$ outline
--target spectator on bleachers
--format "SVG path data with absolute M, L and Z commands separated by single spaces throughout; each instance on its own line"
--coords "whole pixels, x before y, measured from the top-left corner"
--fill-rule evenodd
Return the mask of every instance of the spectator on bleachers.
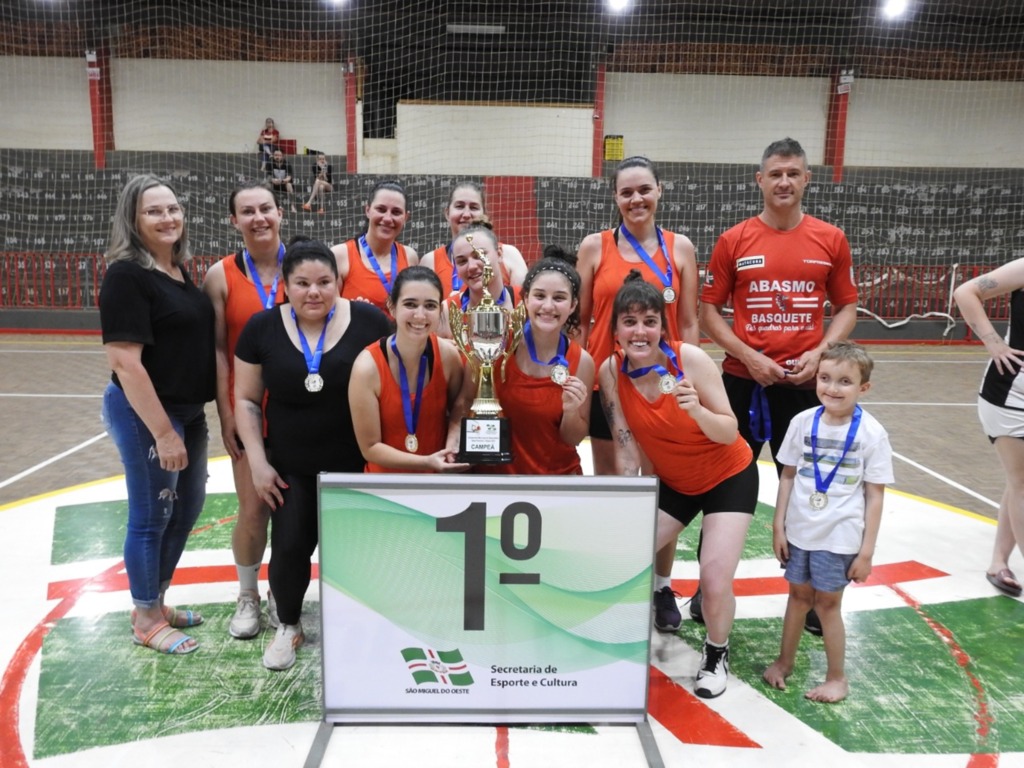
M 276 127 L 273 119 L 269 117 L 265 120 L 265 125 L 258 136 L 257 145 L 261 160 L 261 171 L 266 172 L 274 152 L 279 149 L 280 134 Z
M 283 152 L 279 149 L 274 151 L 271 162 L 266 171 L 268 181 L 271 185 L 279 208 L 284 209 L 284 202 L 288 203 L 291 212 L 295 212 L 292 165 L 284 159 Z
M 328 161 L 324 153 L 318 153 L 316 161 L 311 170 L 312 176 L 312 181 L 310 197 L 303 206 L 304 211 L 311 211 L 313 200 L 319 198 L 318 214 L 325 214 L 326 193 L 333 191 L 332 166 Z

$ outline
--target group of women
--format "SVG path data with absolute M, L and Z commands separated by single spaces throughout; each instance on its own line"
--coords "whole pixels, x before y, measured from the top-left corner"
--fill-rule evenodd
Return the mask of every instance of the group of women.
M 211 268 L 201 293 L 181 267 L 189 255 L 185 220 L 172 187 L 154 176 L 131 179 L 119 200 L 100 303 L 104 340 L 114 373 L 104 406 L 127 471 L 129 518 L 125 555 L 133 602 L 135 642 L 163 653 L 190 653 L 198 644 L 181 630 L 202 622 L 196 613 L 167 607 L 162 598 L 203 502 L 207 452 L 203 403 L 216 398 L 224 444 L 232 460 L 240 510 L 233 543 L 241 593 L 229 630 L 236 637 L 256 636 L 263 614 L 257 580 L 270 521 L 271 538 L 269 623 L 278 628 L 262 659 L 268 669 L 290 668 L 303 641 L 301 611 L 317 537 L 316 475 L 320 472 L 463 472 L 471 468 L 456 461 L 459 419 L 475 392 L 477 373 L 449 339 L 447 304 L 456 302 L 464 310 L 481 303 L 490 261 L 489 294 L 503 306 L 525 305 L 523 339 L 495 371 L 496 393 L 512 426 L 513 463 L 479 470 L 523 474 L 583 474 L 576 446 L 589 434 L 597 473 L 656 473 L 661 479 L 655 601 L 673 601 L 670 579 L 677 534 L 701 512 L 705 514 L 701 575 L 709 644 L 725 646 L 735 611 L 732 582 L 757 495 L 757 475 L 749 447 L 739 436 L 716 366 L 698 346 L 696 315 L 697 276 L 693 244 L 654 224 L 662 188 L 653 165 L 642 157 L 622 162 L 611 185 L 622 221 L 614 228 L 583 239 L 577 260 L 552 246 L 528 269 L 515 247 L 501 242 L 487 223 L 483 189 L 471 182 L 455 186 L 445 209 L 452 239 L 423 258 L 398 241 L 410 213 L 405 191 L 396 182 L 382 182 L 370 193 L 364 233 L 335 247 L 297 237 L 285 248 L 280 232 L 283 215 L 269 189 L 255 184 L 240 186 L 230 197 L 231 218 L 244 247 Z M 678 629 L 670 615 L 657 628 Z

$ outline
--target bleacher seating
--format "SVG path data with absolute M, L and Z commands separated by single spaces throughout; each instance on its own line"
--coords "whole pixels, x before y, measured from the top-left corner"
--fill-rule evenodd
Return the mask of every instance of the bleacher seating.
M 843 227 L 851 242 L 856 266 L 889 285 L 883 296 L 865 288 L 864 303 L 883 316 L 903 317 L 915 311 L 947 311 L 951 265 L 991 267 L 1024 255 L 1024 169 L 957 170 L 847 168 L 843 182 L 832 183 L 830 169 L 816 169 L 804 202 L 807 212 Z M 106 248 L 110 219 L 119 191 L 131 173 L 146 171 L 171 178 L 185 207 L 193 251 L 199 257 L 216 257 L 236 249 L 239 239 L 228 220 L 228 197 L 235 182 L 260 175 L 255 154 L 147 152 L 110 152 L 104 170 L 95 170 L 91 153 L 4 149 L 0 151 L 0 218 L 4 233 L 3 254 L 71 254 L 95 258 Z M 663 227 L 689 235 L 696 245 L 699 263 L 707 262 L 716 238 L 726 227 L 760 211 L 761 203 L 752 165 L 665 164 L 659 168 L 665 189 L 657 220 Z M 534 183 L 539 241 L 575 248 L 585 234 L 615 225 L 618 215 L 605 178 L 537 178 Z M 325 216 L 287 213 L 282 235 L 304 234 L 334 244 L 358 232 L 367 197 L 378 176 L 343 174 L 344 158 L 334 158 L 334 184 Z M 449 236 L 442 212 L 455 176 L 404 176 L 412 217 L 401 239 L 424 255 Z M 51 300 L 63 306 L 62 292 L 89 291 L 92 278 L 77 281 L 67 276 L 55 288 Z M 296 179 L 306 180 L 313 157 L 292 157 Z M 68 306 L 92 306 L 90 298 L 68 296 Z M 9 286 L 0 306 L 19 306 Z M 967 177 L 985 180 L 968 184 L 957 180 Z

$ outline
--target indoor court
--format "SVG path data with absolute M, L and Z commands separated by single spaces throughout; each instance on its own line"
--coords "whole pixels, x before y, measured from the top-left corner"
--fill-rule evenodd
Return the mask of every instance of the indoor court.
M 951 294 L 960 283 L 1024 256 L 1024 5 L 1018 0 L 514 0 L 500 3 L 477 0 L 0 0 L 0 495 L 0 768 L 155 768 L 253 765 L 379 768 L 594 768 L 653 765 L 746 768 L 1024 768 L 1024 600 L 999 593 L 986 579 L 1005 474 L 977 419 L 977 392 L 988 357 L 960 316 Z M 98 301 L 117 196 L 133 175 L 152 172 L 175 189 L 195 259 L 186 268 L 197 285 L 215 262 L 243 246 L 228 212 L 234 186 L 272 176 L 263 138 L 268 117 L 296 189 L 277 193 L 282 243 L 297 235 L 340 244 L 366 228 L 368 193 L 383 179 L 399 181 L 410 216 L 395 238 L 424 256 L 458 235 L 447 208 L 460 183 L 475 184 L 496 233 L 533 264 L 552 243 L 576 252 L 584 236 L 616 226 L 623 216 L 608 183 L 622 159 L 644 155 L 659 169 L 658 227 L 691 238 L 701 280 L 720 234 L 763 210 L 756 176 L 764 147 L 788 135 L 801 142 L 812 174 L 800 210 L 842 228 L 850 243 L 859 314 L 854 334 L 875 359 L 872 387 L 861 402 L 889 431 L 896 482 L 887 490 L 872 577 L 845 593 L 847 700 L 826 706 L 802 697 L 826 673 L 823 640 L 804 634 L 787 691 L 771 689 L 760 676 L 777 655 L 788 588 L 771 550 L 777 476 L 767 451 L 761 456 L 759 501 L 736 578 L 737 610 L 727 691 L 713 700 L 692 694 L 705 633 L 686 610 L 698 581 L 696 523 L 681 536 L 672 576 L 684 622 L 676 633 L 652 632 L 646 729 L 611 723 L 347 724 L 324 729 L 321 594 L 315 577 L 304 599 L 306 641 L 292 670 L 271 673 L 261 661 L 273 629 L 245 641 L 228 636 L 238 585 L 230 539 L 238 509 L 215 406 L 209 402 L 210 461 L 206 503 L 169 590 L 170 604 L 200 609 L 206 621 L 189 631 L 201 647 L 187 658 L 151 652 L 132 643 L 131 600 L 123 558 L 127 505 L 122 463 L 99 415 L 110 371 L 99 333 Z M 332 188 L 311 208 L 319 157 L 333 167 Z M 986 307 L 1001 332 L 1010 314 L 1005 296 Z M 788 311 L 787 287 L 770 296 L 777 311 Z M 723 351 L 703 338 L 704 348 L 719 365 Z M 1024 576 L 1019 548 L 1009 566 Z M 259 580 L 266 596 L 268 549 Z M 578 448 L 590 475 L 590 445 Z
M 866 407 L 888 427 L 895 455 L 896 485 L 888 492 L 872 581 L 850 589 L 845 605 L 851 698 L 835 706 L 813 705 L 800 698 L 800 686 L 824 668 L 821 640 L 805 635 L 789 692 L 769 691 L 758 676 L 776 653 L 786 590 L 770 552 L 770 518 L 774 497 L 774 470 L 761 462 L 761 502 L 737 577 L 738 617 L 733 634 L 733 679 L 725 695 L 707 702 L 690 693 L 703 631 L 687 618 L 674 636 L 654 633 L 649 718 L 665 765 L 799 766 L 826 759 L 838 766 L 928 766 L 970 768 L 1024 765 L 1019 721 L 1024 714 L 1024 670 L 1014 638 L 1024 616 L 1022 602 L 997 594 L 983 578 L 995 529 L 990 519 L 1002 485 L 995 457 L 976 421 L 974 395 L 983 362 L 981 350 L 973 346 L 871 345 L 877 365 Z M 175 603 L 201 608 L 207 621 L 193 632 L 202 648 L 185 659 L 144 653 L 129 642 L 127 589 L 121 559 L 124 489 L 116 453 L 98 421 L 99 393 L 106 377 L 105 360 L 97 337 L 5 335 L 0 340 L 0 367 L 5 372 L 0 408 L 11 448 L 0 458 L 0 543 L 10 625 L 1 642 L 2 766 L 70 766 L 222 764 L 247 760 L 300 766 L 313 745 L 320 716 L 316 630 L 290 673 L 270 673 L 259 664 L 266 633 L 251 641 L 232 640 L 225 631 L 236 593 L 228 537 L 234 511 L 226 458 L 212 460 L 208 504 L 170 592 Z M 630 726 L 337 726 L 323 765 L 526 766 L 646 764 L 637 735 Z M 692 530 L 682 537 L 673 583 L 680 596 L 692 595 L 696 577 Z M 316 584 L 307 595 L 307 613 L 317 616 Z M 215 410 L 211 409 L 211 434 L 217 436 Z M 210 455 L 223 454 L 214 436 Z M 1024 570 L 1017 552 L 1011 565 Z

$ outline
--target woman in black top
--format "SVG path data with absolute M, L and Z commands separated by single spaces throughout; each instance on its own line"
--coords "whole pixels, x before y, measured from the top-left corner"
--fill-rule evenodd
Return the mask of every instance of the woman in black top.
M 105 256 L 108 266 L 100 291 L 100 312 L 103 342 L 113 376 L 104 393 L 103 418 L 124 464 L 128 496 L 128 518 L 124 557 L 133 603 L 133 630 L 136 643 L 164 653 L 181 654 L 196 650 L 197 643 L 178 629 L 201 623 L 199 614 L 164 606 L 164 595 L 205 499 L 208 433 L 203 405 L 216 395 L 212 303 L 191 281 L 181 265 L 190 257 L 184 215 L 173 189 L 153 175 L 134 176 L 124 187 L 115 211 L 110 244 Z
M 235 348 L 235 393 L 237 430 L 248 455 L 256 492 L 272 509 L 270 587 L 276 599 L 280 625 L 262 660 L 268 669 L 285 670 L 295 663 L 295 650 L 304 640 L 300 620 L 302 601 L 310 582 L 310 558 L 318 543 L 316 480 L 318 472 L 362 472 L 365 463 L 355 438 L 347 394 L 353 361 L 365 347 L 390 332 L 386 316 L 372 305 L 339 298 L 336 262 L 329 248 L 320 242 L 303 239 L 290 244 L 281 267 L 288 303 L 250 318 Z M 267 429 L 264 443 L 262 400 L 267 391 L 266 415 Z

